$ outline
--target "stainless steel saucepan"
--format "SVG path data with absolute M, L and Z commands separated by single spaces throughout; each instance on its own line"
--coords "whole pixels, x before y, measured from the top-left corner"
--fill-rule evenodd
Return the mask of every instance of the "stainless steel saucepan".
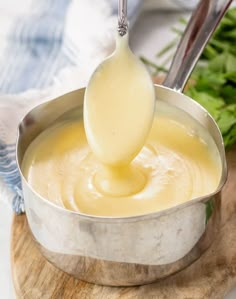
M 22 179 L 22 183 L 27 219 L 33 236 L 41 252 L 52 264 L 79 279 L 103 285 L 126 286 L 145 284 L 167 276 L 186 267 L 198 258 L 209 246 L 217 234 L 219 229 L 221 216 L 221 190 L 226 180 L 227 172 L 224 147 L 221 134 L 214 120 L 204 108 L 181 92 L 192 70 L 208 40 L 228 7 L 231 1 L 202 0 L 199 4 L 189 23 L 179 46 L 168 75 L 163 86 L 155 85 L 157 100 L 168 103 L 183 110 L 197 120 L 213 138 L 219 151 L 222 165 L 221 179 L 217 190 L 207 196 L 194 199 L 166 210 L 139 216 L 114 218 L 93 216 L 71 211 L 58 206 L 37 194 L 27 182 L 21 171 L 22 160 L 26 150 L 32 141 L 43 131 L 57 122 L 71 117 L 71 112 L 78 115 L 82 110 L 84 93 L 84 89 L 80 89 L 38 106 L 29 112 L 20 123 L 17 144 L 17 160 Z

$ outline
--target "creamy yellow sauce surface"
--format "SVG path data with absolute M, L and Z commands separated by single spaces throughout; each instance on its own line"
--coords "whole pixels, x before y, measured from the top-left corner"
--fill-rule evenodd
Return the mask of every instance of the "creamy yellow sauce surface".
M 122 166 L 111 173 L 107 174 L 107 170 L 104 166 L 92 152 L 87 142 L 82 120 L 76 120 L 72 119 L 49 128 L 36 138 L 28 148 L 23 161 L 22 168 L 24 176 L 31 186 L 42 196 L 60 206 L 87 214 L 106 216 L 127 216 L 143 214 L 169 208 L 199 196 L 207 195 L 215 190 L 219 183 L 221 172 L 221 165 L 218 151 L 211 137 L 195 122 L 184 117 L 178 110 L 159 104 L 158 109 L 164 111 L 155 116 L 152 127 L 143 149 L 123 172 Z M 123 181 L 129 181 L 132 186 L 128 186 L 128 192 Z
M 197 197 L 209 194 L 217 188 L 220 178 L 221 168 L 219 154 L 213 141 L 203 128 L 182 112 L 163 104 L 159 103 L 157 109 L 158 113 L 153 120 L 155 104 L 155 92 L 150 76 L 140 61 L 133 55 L 128 46 L 128 40 L 126 36 L 117 38 L 117 47 L 113 55 L 100 65 L 91 78 L 85 94 L 84 109 L 84 121 L 77 119 L 58 124 L 42 133 L 29 147 L 25 155 L 23 163 L 23 172 L 28 182 L 40 195 L 57 204 L 71 210 L 79 211 L 86 214 L 105 216 L 129 216 L 149 213 L 169 208 Z

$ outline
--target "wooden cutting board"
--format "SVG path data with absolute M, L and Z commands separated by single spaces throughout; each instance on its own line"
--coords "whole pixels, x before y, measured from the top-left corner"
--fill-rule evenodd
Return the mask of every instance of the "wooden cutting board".
M 229 170 L 229 175 L 227 183 L 223 191 L 223 207 L 222 228 L 220 233 L 212 245 L 202 256 L 199 260 L 184 270 L 170 277 L 155 283 L 138 287 L 107 287 L 99 286 L 79 281 L 57 269 L 45 260 L 36 247 L 31 237 L 25 216 L 15 216 L 12 225 L 11 254 L 12 269 L 13 277 L 16 293 L 18 298 L 31 299 L 88 299 L 92 298 L 99 299 L 114 299 L 118 298 L 127 299 L 191 299 L 218 299 L 223 298 L 228 291 L 236 285 L 236 146 L 227 155 Z

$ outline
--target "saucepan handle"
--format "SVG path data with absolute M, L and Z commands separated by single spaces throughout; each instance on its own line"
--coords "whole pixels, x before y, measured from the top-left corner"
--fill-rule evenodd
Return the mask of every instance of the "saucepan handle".
M 163 84 L 164 86 L 169 87 L 180 92 L 182 91 L 188 79 L 191 74 L 193 69 L 205 47 L 209 39 L 215 30 L 220 21 L 224 15 L 232 0 L 201 0 L 192 15 L 183 35 L 181 39 L 169 70 L 169 72 Z

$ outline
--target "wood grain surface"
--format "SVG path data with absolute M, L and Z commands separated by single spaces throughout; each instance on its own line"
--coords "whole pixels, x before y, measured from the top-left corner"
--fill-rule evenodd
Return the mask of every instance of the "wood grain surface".
M 236 146 L 227 155 L 229 170 L 229 175 L 227 183 L 223 191 L 223 207 L 222 228 L 220 233 L 210 248 L 193 264 L 181 272 L 155 283 L 138 287 L 107 287 L 99 286 L 79 281 L 57 269 L 45 260 L 39 252 L 34 243 L 31 237 L 25 216 L 15 216 L 12 225 L 11 256 L 13 278 L 16 292 L 18 298 L 31 299 L 88 299 L 92 298 L 99 299 L 114 299 L 118 298 L 133 299 L 150 299 L 154 298 L 161 299 L 221 299 L 236 283 Z

